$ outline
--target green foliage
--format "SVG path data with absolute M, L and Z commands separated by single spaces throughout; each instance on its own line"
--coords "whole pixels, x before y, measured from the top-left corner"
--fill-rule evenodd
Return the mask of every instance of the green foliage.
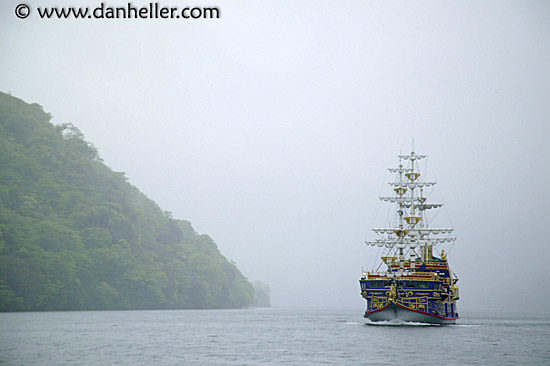
M 128 182 L 123 173 L 114 172 L 104 165 L 93 145 L 85 141 L 82 133 L 73 124 L 51 125 L 49 116 L 39 105 L 26 103 L 9 95 L 0 93 L 0 311 L 114 309 L 238 308 L 248 306 L 253 300 L 253 288 L 234 265 L 221 255 L 211 238 L 196 233 L 189 222 L 175 219 Z

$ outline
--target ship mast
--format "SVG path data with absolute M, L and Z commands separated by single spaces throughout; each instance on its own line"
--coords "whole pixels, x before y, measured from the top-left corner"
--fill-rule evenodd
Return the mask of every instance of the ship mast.
M 432 248 L 439 244 L 456 240 L 456 238 L 439 236 L 449 234 L 454 230 L 447 228 L 429 228 L 426 221 L 426 210 L 442 207 L 441 203 L 427 203 L 423 188 L 433 186 L 437 183 L 422 181 L 417 161 L 428 157 L 424 155 L 418 155 L 412 150 L 410 154 L 399 154 L 399 166 L 388 170 L 395 174 L 395 180 L 389 183 L 393 188 L 394 195 L 390 197 L 380 197 L 380 200 L 397 204 L 397 222 L 395 227 L 377 228 L 371 229 L 380 237 L 373 241 L 367 241 L 366 244 L 384 247 L 390 252 L 396 249 L 398 257 L 384 257 L 390 271 L 394 258 L 399 260 L 399 271 L 415 270 L 417 263 L 416 247 L 420 247 L 420 262 L 425 263 L 432 259 Z M 408 260 L 408 266 L 404 265 Z M 403 165 L 405 160 L 407 166 Z

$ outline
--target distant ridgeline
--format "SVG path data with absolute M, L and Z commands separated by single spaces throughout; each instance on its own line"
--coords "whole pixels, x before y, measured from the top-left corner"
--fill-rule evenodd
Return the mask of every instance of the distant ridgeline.
M 253 303 L 254 288 L 234 265 L 221 255 L 212 239 L 206 235 L 197 235 L 189 222 L 174 219 L 128 182 L 123 173 L 114 172 L 103 163 L 94 147 L 83 139 L 82 133 L 71 124 L 56 126 L 50 123 L 50 117 L 38 104 L 28 104 L 8 94 L 0 93 L 0 311 L 115 309 L 241 308 Z
M 251 306 L 258 307 L 271 307 L 270 294 L 270 286 L 260 281 L 256 281 L 252 283 L 254 290 L 254 299 Z

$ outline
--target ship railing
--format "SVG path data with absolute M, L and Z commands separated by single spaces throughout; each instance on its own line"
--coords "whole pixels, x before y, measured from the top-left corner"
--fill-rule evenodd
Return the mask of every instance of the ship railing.
M 369 272 L 367 273 L 367 277 L 368 279 L 372 279 L 372 277 L 384 277 L 391 278 L 412 277 L 428 277 L 429 275 L 430 279 L 431 280 L 435 279 L 435 272 L 411 272 L 407 271 L 399 272 L 395 271 L 397 272 Z

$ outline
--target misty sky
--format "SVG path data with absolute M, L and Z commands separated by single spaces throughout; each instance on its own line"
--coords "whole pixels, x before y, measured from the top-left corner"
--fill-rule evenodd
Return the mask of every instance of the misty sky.
M 221 19 L 195 20 L 41 20 L 34 11 L 26 20 L 17 19 L 13 11 L 19 0 L 0 4 L 0 90 L 43 106 L 56 123 L 73 122 L 98 149 L 107 166 L 126 173 L 129 181 L 177 218 L 189 220 L 198 232 L 210 235 L 227 258 L 234 261 L 246 277 L 271 285 L 273 306 L 356 308 L 361 314 L 365 306 L 357 280 L 374 255 L 365 244 L 388 168 L 395 165 L 400 152 L 409 152 L 413 138 L 416 152 L 429 155 L 429 164 L 439 184 L 438 195 L 458 239 L 448 259 L 460 280 L 459 309 L 548 310 L 550 291 L 549 191 L 550 173 L 550 3 L 546 1 L 233 1 L 192 2 L 221 8 Z M 95 8 L 101 1 L 26 1 L 31 7 L 86 4 Z M 186 2 L 168 0 L 160 3 L 169 6 Z M 128 1 L 112 1 L 106 4 L 126 5 Z M 137 7 L 148 2 L 133 1 Z

